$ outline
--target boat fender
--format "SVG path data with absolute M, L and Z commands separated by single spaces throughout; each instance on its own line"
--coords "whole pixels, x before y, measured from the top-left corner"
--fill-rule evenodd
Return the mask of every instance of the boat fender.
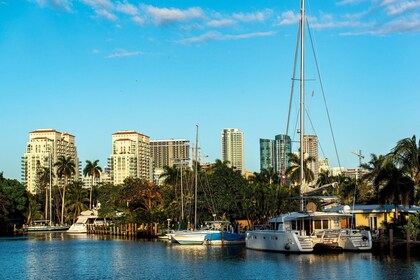
M 286 251 L 287 250 L 290 250 L 290 245 L 288 242 L 285 246 Z

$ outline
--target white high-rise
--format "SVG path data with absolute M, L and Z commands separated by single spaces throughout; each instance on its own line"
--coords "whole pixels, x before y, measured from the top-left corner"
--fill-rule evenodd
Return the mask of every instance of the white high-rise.
M 224 129 L 221 135 L 222 147 L 222 161 L 229 161 L 229 165 L 235 169 L 241 171 L 241 174 L 244 174 L 245 170 L 244 163 L 244 133 L 235 128 L 228 128 Z
M 26 185 L 28 191 L 34 194 L 39 192 L 39 173 L 42 167 L 52 167 L 52 172 L 55 174 L 57 169 L 54 164 L 60 156 L 71 157 L 75 164 L 75 175 L 69 180 L 77 180 L 79 177 L 79 160 L 77 156 L 77 150 L 75 144 L 75 136 L 65 132 L 61 133 L 53 129 L 39 129 L 29 133 L 29 142 L 27 143 L 26 150 L 22 159 L 22 180 Z M 59 178 L 55 176 L 53 178 L 53 185 L 59 185 Z
M 135 178 L 139 178 L 152 181 L 153 177 L 152 170 L 152 163 L 150 153 L 150 137 L 133 131 L 120 131 L 112 134 L 112 153 L 109 160 L 110 176 L 111 174 L 112 181 L 115 185 L 122 184 L 126 178 L 130 177 Z

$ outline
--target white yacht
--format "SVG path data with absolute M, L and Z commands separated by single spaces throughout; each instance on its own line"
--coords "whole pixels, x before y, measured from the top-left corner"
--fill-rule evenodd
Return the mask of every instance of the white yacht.
M 246 247 L 250 249 L 302 253 L 312 252 L 315 249 L 333 249 L 357 251 L 363 251 L 372 249 L 372 240 L 370 232 L 366 230 L 351 229 L 349 225 L 352 215 L 344 213 L 319 211 L 315 212 L 296 212 L 287 214 L 274 218 L 269 221 L 270 229 L 250 231 L 246 233 Z
M 81 215 L 79 215 L 76 221 L 67 231 L 69 233 L 87 233 L 87 225 L 94 224 L 103 224 L 103 221 L 99 221 L 98 218 L 98 211 L 96 210 L 88 210 L 81 212 Z
M 306 234 L 304 229 L 305 219 L 308 215 L 304 213 L 294 212 L 274 218 L 269 221 L 270 229 L 263 229 L 250 231 L 246 232 L 246 236 L 245 240 L 246 248 L 258 250 L 286 252 L 303 253 L 309 253 L 313 251 L 314 244 L 312 238 Z

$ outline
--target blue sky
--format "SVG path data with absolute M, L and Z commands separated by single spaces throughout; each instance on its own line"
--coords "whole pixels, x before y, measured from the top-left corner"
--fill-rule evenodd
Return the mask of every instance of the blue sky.
M 75 135 L 80 161 L 99 159 L 103 167 L 111 151 L 111 134 L 119 130 L 135 130 L 156 139 L 186 138 L 195 143 L 195 124 L 199 125 L 199 145 L 210 162 L 221 157 L 220 135 L 223 128 L 238 128 L 245 133 L 245 165 L 249 171 L 259 171 L 259 138 L 271 138 L 285 131 L 300 4 L 298 0 L 153 1 L 119 0 L 0 0 L 0 169 L 6 177 L 20 179 L 20 161 L 31 131 L 40 128 L 52 128 Z M 358 158 L 350 153 L 361 149 L 363 154 L 385 154 L 401 139 L 415 135 L 420 138 L 419 96 L 420 0 L 333 0 L 307 2 L 307 11 L 342 166 L 352 168 L 358 166 Z M 321 91 L 317 79 L 312 50 L 307 47 L 307 109 L 331 166 L 338 166 L 330 135 Z M 307 126 L 308 133 L 313 133 L 312 127 Z

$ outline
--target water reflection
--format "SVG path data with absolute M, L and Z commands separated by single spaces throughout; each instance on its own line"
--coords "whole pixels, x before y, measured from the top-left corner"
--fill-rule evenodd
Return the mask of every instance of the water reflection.
M 219 247 L 205 246 L 186 246 L 157 241 L 131 240 L 106 236 L 82 235 L 71 235 L 64 233 L 46 233 L 44 234 L 35 234 L 19 239 L 0 239 L 0 267 L 2 267 L 1 279 L 27 278 L 44 279 L 78 278 L 85 279 L 123 279 L 127 278 L 142 279 L 160 279 L 164 278 L 189 279 L 239 278 L 244 279 L 290 278 L 299 279 L 357 279 L 361 278 L 378 279 L 398 278 L 407 279 L 416 279 L 420 273 L 420 263 L 418 258 L 400 259 L 387 256 L 376 256 L 370 253 L 291 254 L 286 254 L 248 250 L 242 246 Z

